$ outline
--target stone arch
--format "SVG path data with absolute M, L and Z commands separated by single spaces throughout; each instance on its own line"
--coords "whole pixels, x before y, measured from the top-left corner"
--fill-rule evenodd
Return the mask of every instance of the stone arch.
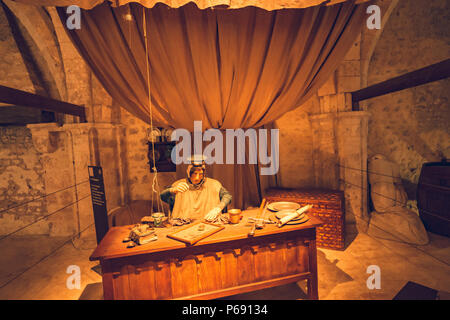
M 383 13 L 381 24 L 381 29 L 377 30 L 373 32 L 365 28 L 362 34 L 364 45 L 362 46 L 361 57 L 361 87 L 364 88 L 368 86 L 368 74 L 370 62 L 378 42 L 384 30 L 384 28 L 392 13 L 395 8 L 398 4 L 400 0 L 390 0 L 384 1 L 382 0 L 375 3 L 380 6 Z M 364 103 L 362 103 L 363 107 L 364 109 Z
M 38 53 L 34 52 L 34 56 L 39 54 L 45 65 L 40 66 L 42 72 L 45 76 L 50 88 L 49 94 L 51 98 L 66 100 L 67 96 L 67 91 L 64 71 L 58 43 L 55 37 L 55 31 L 48 15 L 44 8 L 36 6 L 26 5 L 9 0 L 4 0 L 4 4 L 10 9 L 23 26 L 39 51 Z
M 4 2 L 23 26 L 39 51 L 33 54 L 39 55 L 44 62 L 41 67 L 49 80 L 53 94 L 52 98 L 65 101 L 84 106 L 86 109 L 88 122 L 111 122 L 109 114 L 118 112 L 119 106 L 114 106 L 110 97 L 95 77 L 69 38 L 59 17 L 55 7 L 43 7 L 27 4 L 23 4 L 10 0 L 5 0 Z M 79 121 L 78 117 L 63 114 L 64 123 L 75 123 Z

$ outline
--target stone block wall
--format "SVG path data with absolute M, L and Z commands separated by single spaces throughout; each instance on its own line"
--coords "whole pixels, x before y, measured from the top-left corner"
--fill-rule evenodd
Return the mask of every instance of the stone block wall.
M 128 191 L 128 200 L 147 200 L 152 199 L 152 193 L 155 201 L 157 194 L 152 192 L 152 186 L 154 174 L 150 172 L 149 160 L 147 156 L 148 149 L 147 140 L 147 135 L 150 125 L 135 117 L 122 108 L 121 117 L 121 122 L 126 128 L 124 143 L 126 158 L 126 185 L 125 187 Z M 161 189 L 168 185 L 172 184 L 176 179 L 176 172 L 158 172 L 158 181 Z
M 423 162 L 440 161 L 443 157 L 450 158 L 450 89 L 450 79 L 435 82 L 368 100 L 365 108 L 370 114 L 368 147 L 369 157 L 379 152 L 399 165 L 403 184 L 408 194 L 411 207 L 415 208 L 416 187 Z M 448 26 L 448 19 L 450 12 L 450 3 L 446 0 L 417 1 L 413 0 L 401 0 L 393 11 L 376 45 L 368 70 L 368 86 L 427 66 L 450 58 L 450 34 Z
M 276 126 L 280 130 L 279 145 L 279 156 L 280 160 L 279 177 L 279 182 L 280 186 L 288 188 L 305 187 L 313 187 L 315 184 L 315 180 L 313 166 L 313 137 L 312 128 L 309 116 L 309 112 L 314 109 L 318 102 L 315 96 L 301 107 L 287 113 L 275 122 Z
M 39 153 L 34 147 L 31 136 L 30 130 L 24 127 L 0 127 L 0 210 L 20 204 L 45 195 L 44 170 Z M 0 213 L 0 234 L 6 234 L 34 221 L 47 213 L 47 204 L 46 199 L 40 199 L 10 210 Z M 34 234 L 49 234 L 49 228 L 48 224 L 37 223 L 34 227 L 25 231 Z
M 0 7 L 0 81 L 0 85 L 9 86 L 15 88 L 20 88 L 25 91 L 30 92 L 35 92 L 35 89 L 21 54 L 10 29 L 6 15 L 1 6 Z
M 378 0 L 373 3 L 381 7 L 382 30 L 363 29 L 362 35 L 356 41 L 337 70 L 310 101 L 276 121 L 280 130 L 280 171 L 282 187 L 336 187 L 336 177 L 361 187 L 340 184 L 339 188 L 346 190 L 346 205 L 355 214 L 367 214 L 367 178 L 365 172 L 367 165 L 366 160 L 354 155 L 345 160 L 341 157 L 352 143 L 346 138 L 339 142 L 339 132 L 345 130 L 337 121 L 340 113 L 351 111 L 350 92 L 450 58 L 450 34 L 448 30 L 449 2 L 445 0 L 418 1 L 414 0 Z M 426 85 L 371 99 L 361 103 L 361 107 L 367 112 L 364 117 L 369 124 L 361 123 L 361 134 L 368 130 L 366 151 L 363 145 L 361 151 L 369 157 L 380 152 L 400 165 L 403 184 L 409 196 L 411 208 L 415 207 L 416 186 L 423 162 L 436 161 L 450 157 L 450 145 L 449 78 Z M 336 163 L 355 167 L 351 169 L 329 170 Z M 310 163 L 300 160 L 310 158 Z M 305 115 L 301 121 L 297 115 Z M 295 123 L 289 121 L 294 116 Z

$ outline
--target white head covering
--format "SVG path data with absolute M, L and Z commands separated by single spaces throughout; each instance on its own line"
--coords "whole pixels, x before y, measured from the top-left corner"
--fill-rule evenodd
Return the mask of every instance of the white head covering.
M 206 180 L 206 165 L 205 163 L 206 157 L 202 155 L 193 155 L 189 160 L 189 165 L 187 169 L 187 180 L 188 184 L 192 186 L 196 189 L 200 188 Z M 190 181 L 191 171 L 194 168 L 200 168 L 203 172 L 203 177 L 201 181 L 197 184 L 193 184 L 191 180 Z

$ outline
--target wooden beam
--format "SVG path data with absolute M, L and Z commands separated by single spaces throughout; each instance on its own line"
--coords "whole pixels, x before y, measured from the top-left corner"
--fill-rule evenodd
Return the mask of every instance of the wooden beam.
M 359 90 L 351 93 L 352 95 L 352 102 L 353 110 L 356 111 L 359 109 L 359 102 L 368 99 L 380 96 L 402 90 L 440 80 L 450 77 L 450 59 L 440 62 L 429 66 L 385 81 Z
M 0 85 L 0 101 L 5 103 L 14 105 L 30 107 L 48 111 L 50 111 L 72 115 L 80 117 L 80 122 L 85 122 L 86 118 L 85 107 L 45 97 L 31 93 L 3 86 Z

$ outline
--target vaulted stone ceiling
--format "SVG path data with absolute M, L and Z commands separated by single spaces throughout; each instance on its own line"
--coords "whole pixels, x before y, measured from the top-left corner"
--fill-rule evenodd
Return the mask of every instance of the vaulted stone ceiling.
M 65 78 L 62 66 L 61 56 L 52 21 L 49 14 L 44 8 L 32 6 L 26 6 L 9 1 L 4 1 L 0 7 L 0 68 L 1 72 L 0 85 L 9 87 L 57 99 L 63 99 L 65 95 Z M 32 122 L 51 121 L 55 120 L 53 116 L 47 112 L 18 106 L 7 105 L 2 103 L 0 111 L 0 124 L 23 124 Z

